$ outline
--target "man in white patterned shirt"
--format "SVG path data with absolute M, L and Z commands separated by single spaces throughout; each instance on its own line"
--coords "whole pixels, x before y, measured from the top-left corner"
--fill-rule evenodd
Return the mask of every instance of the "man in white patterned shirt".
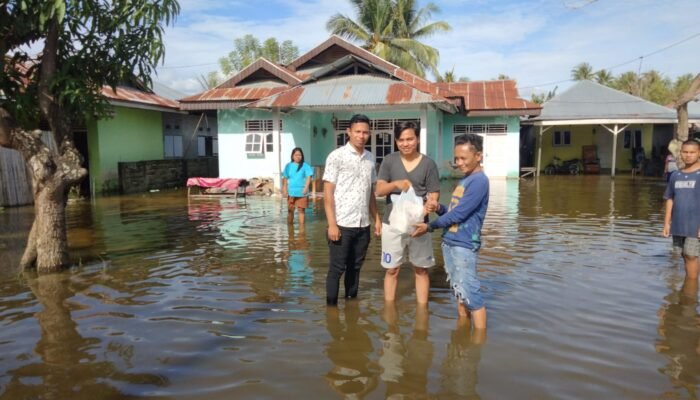
M 324 206 L 328 224 L 329 268 L 326 280 L 327 306 L 337 306 L 340 278 L 344 273 L 345 298 L 356 298 L 359 290 L 359 275 L 371 239 L 370 224 L 374 219 L 375 236 L 381 235 L 381 220 L 377 210 L 374 188 L 376 181 L 375 157 L 364 148 L 370 136 L 370 121 L 367 116 L 359 114 L 353 116 L 350 121 L 350 126 L 347 130 L 348 140 L 346 145 L 331 152 L 326 160 L 324 175 Z

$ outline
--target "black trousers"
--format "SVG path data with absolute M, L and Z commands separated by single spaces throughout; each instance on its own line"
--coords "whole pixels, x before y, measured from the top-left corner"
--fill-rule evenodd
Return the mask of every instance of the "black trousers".
M 345 298 L 356 298 L 359 290 L 359 282 L 360 270 L 364 261 L 371 237 L 370 232 L 370 226 L 362 228 L 351 228 L 339 227 L 341 235 L 339 241 L 332 241 L 328 240 L 329 250 L 329 267 L 326 281 L 327 305 L 337 305 L 339 292 L 339 284 L 341 276 L 345 274 L 344 280 L 345 294 Z

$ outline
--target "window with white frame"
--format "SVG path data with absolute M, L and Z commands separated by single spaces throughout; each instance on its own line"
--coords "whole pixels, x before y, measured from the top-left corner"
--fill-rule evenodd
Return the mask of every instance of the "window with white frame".
M 164 157 L 182 157 L 183 155 L 182 136 L 176 135 L 164 135 Z
M 571 132 L 569 131 L 555 131 L 553 134 L 553 143 L 552 141 L 553 146 L 561 147 L 562 146 L 570 146 L 571 144 Z
M 456 136 L 463 134 L 469 133 L 478 134 L 507 134 L 507 124 L 453 124 L 453 135 Z
M 245 139 L 245 150 L 246 154 L 263 154 L 263 142 L 264 138 L 262 133 L 247 133 Z
M 272 119 L 267 119 L 263 120 L 245 120 L 246 140 L 246 154 L 255 154 L 272 153 L 274 150 L 275 135 L 273 134 L 274 120 Z M 254 133 L 259 133 L 264 134 L 263 139 L 259 146 L 260 150 L 258 151 L 248 151 L 248 145 L 250 139 L 252 145 L 256 139 L 250 138 L 248 137 Z M 283 129 L 282 120 L 279 120 L 280 125 L 279 127 L 280 131 Z M 250 146 L 257 150 L 258 145 Z
M 245 128 L 246 132 L 269 132 L 273 131 L 274 121 L 271 119 L 267 119 L 263 120 L 245 120 Z M 280 130 L 284 129 L 283 128 L 283 122 L 284 121 L 280 120 Z
M 265 141 L 265 151 L 271 154 L 274 150 L 274 134 L 270 132 L 266 134 Z

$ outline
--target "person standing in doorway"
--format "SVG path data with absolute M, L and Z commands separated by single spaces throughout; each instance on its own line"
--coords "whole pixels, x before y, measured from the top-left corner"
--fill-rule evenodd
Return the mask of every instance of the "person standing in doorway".
M 428 224 L 424 223 L 417 224 L 415 232 L 411 235 L 415 237 L 439 228 L 445 228 L 442 240 L 442 248 L 446 273 L 458 302 L 458 314 L 460 318 L 471 318 L 474 329 L 485 329 L 487 320 L 486 309 L 476 268 L 478 251 L 481 246 L 481 232 L 488 206 L 489 194 L 489 181 L 481 167 L 483 147 L 483 139 L 477 134 L 464 134 L 455 138 L 454 157 L 456 166 L 464 175 L 453 192 L 449 208 L 432 200 L 427 202 L 425 208 L 427 212 L 435 212 L 440 216 Z
M 283 197 L 287 197 L 288 208 L 287 223 L 292 225 L 294 218 L 294 211 L 298 209 L 298 219 L 300 226 L 304 227 L 305 219 L 305 211 L 308 206 L 308 200 L 309 188 L 313 174 L 313 170 L 310 165 L 304 161 L 304 155 L 303 150 L 299 147 L 292 149 L 291 160 L 285 167 L 282 176 L 282 191 Z
M 414 238 L 410 236 L 410 232 L 406 233 L 393 229 L 389 223 L 389 217 L 392 211 L 391 195 L 407 191 L 412 187 L 418 197 L 437 202 L 439 198 L 440 185 L 438 169 L 435 162 L 418 151 L 420 142 L 418 126 L 412 122 L 405 122 L 396 125 L 394 132 L 396 145 L 399 151 L 385 157 L 379 169 L 376 192 L 377 196 L 386 196 L 386 204 L 381 235 L 382 251 L 381 265 L 386 269 L 384 280 L 384 298 L 387 303 L 395 300 L 400 267 L 407 260 L 404 256 L 407 251 L 408 259 L 413 265 L 415 279 L 416 301 L 424 305 L 428 300 L 430 282 L 427 270 L 435 264 L 431 234 L 425 234 Z
M 698 280 L 700 245 L 700 211 L 698 207 L 700 203 L 700 142 L 690 139 L 682 143 L 680 154 L 681 159 L 685 166 L 681 169 L 674 172 L 670 177 L 664 195 L 666 202 L 663 232 L 664 237 L 673 236 L 673 246 L 681 250 L 684 260 L 686 279 Z
M 340 278 L 344 275 L 345 298 L 354 299 L 358 296 L 360 270 L 364 261 L 371 237 L 370 229 L 371 221 L 374 220 L 375 235 L 381 235 L 381 221 L 378 214 L 374 190 L 376 179 L 375 158 L 369 151 L 365 150 L 365 146 L 370 137 L 370 120 L 366 115 L 356 114 L 350 120 L 350 125 L 347 131 L 348 141 L 346 145 L 331 152 L 327 158 L 323 177 L 324 185 L 324 206 L 328 224 L 329 266 L 326 281 L 326 299 L 329 306 L 337 306 Z

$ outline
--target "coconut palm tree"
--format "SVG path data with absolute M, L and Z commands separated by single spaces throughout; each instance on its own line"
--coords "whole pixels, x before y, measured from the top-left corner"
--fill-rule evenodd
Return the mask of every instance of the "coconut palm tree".
M 454 70 L 454 66 L 451 70 L 447 71 L 442 75 L 438 75 L 435 79 L 436 79 L 436 82 L 442 82 L 449 83 L 456 82 L 456 76 Z
M 572 79 L 577 81 L 584 80 L 591 80 L 595 77 L 594 73 L 593 68 L 590 64 L 586 62 L 582 62 L 574 67 L 571 71 Z
M 607 70 L 600 70 L 596 72 L 595 73 L 595 78 L 596 82 L 602 85 L 609 86 L 613 83 L 614 79 L 614 76 Z
M 638 96 L 640 93 L 640 80 L 637 74 L 633 71 L 629 71 L 619 75 L 612 84 L 612 87 L 618 90 L 634 95 Z
M 357 16 L 355 20 L 342 14 L 334 14 L 327 23 L 327 29 L 332 33 L 353 41 L 361 42 L 363 48 L 384 59 L 424 78 L 427 69 L 431 71 L 436 78 L 440 75 L 437 69 L 439 58 L 438 50 L 419 41 L 438 32 L 444 32 L 451 29 L 449 25 L 443 21 L 428 23 L 433 12 L 438 12 L 439 8 L 433 3 L 428 3 L 425 7 L 417 9 L 415 0 L 350 0 L 355 7 Z

